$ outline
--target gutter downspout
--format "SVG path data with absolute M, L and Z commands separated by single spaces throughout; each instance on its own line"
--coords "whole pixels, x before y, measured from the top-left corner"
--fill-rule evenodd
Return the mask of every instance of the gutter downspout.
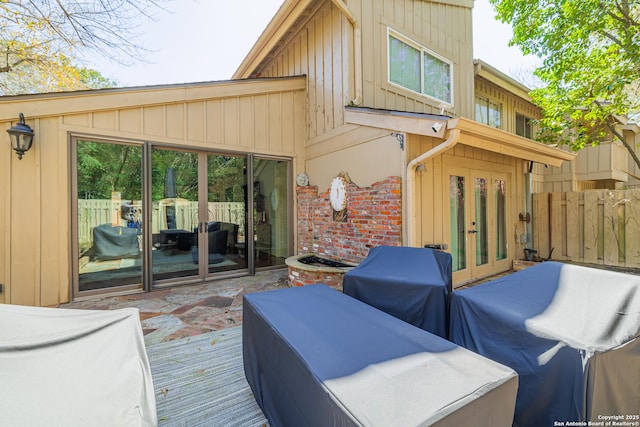
M 362 39 L 360 26 L 355 18 L 346 5 L 342 0 L 332 0 L 332 2 L 346 17 L 353 27 L 354 31 L 354 80 L 355 98 L 350 101 L 347 105 L 354 106 L 360 106 L 362 99 L 362 52 L 361 39 Z
M 413 194 L 415 186 L 416 176 L 416 170 L 419 164 L 454 147 L 458 143 L 460 135 L 460 129 L 448 129 L 448 137 L 444 142 L 434 147 L 412 160 L 407 166 L 406 176 L 407 184 L 406 188 L 407 196 L 408 217 L 407 226 L 407 242 L 409 247 L 414 247 L 416 244 L 412 231 L 412 227 L 417 221 Z

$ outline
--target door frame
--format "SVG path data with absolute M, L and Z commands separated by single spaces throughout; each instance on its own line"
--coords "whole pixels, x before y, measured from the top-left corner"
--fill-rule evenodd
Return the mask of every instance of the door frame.
M 465 181 L 465 234 L 466 264 L 464 269 L 452 272 L 454 287 L 479 278 L 489 276 L 509 269 L 513 258 L 514 245 L 509 244 L 508 233 L 512 226 L 511 215 L 515 181 L 513 177 L 513 168 L 483 162 L 448 162 L 443 165 L 443 183 L 445 187 L 443 191 L 443 219 L 445 227 L 444 240 L 451 250 L 452 246 L 451 237 L 450 196 L 450 176 L 463 176 Z M 476 234 L 470 232 L 473 228 L 475 213 L 474 178 L 483 178 L 487 179 L 487 213 L 488 264 L 476 265 Z M 497 229 L 495 192 L 494 188 L 496 180 L 504 180 L 506 184 L 505 230 L 506 234 L 506 258 L 498 260 L 496 236 Z

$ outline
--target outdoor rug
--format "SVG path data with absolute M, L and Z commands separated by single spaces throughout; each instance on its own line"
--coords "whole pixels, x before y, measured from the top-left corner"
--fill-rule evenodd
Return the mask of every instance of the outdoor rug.
M 159 426 L 210 426 L 231 427 L 268 426 L 268 422 L 256 402 L 244 375 L 242 359 L 242 326 L 234 327 L 170 341 L 147 345 L 147 349 L 154 385 Z

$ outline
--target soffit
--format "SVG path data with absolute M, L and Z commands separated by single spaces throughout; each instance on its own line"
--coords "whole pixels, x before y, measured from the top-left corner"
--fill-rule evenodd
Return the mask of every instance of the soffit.
M 470 120 L 463 118 L 457 118 L 449 121 L 448 129 L 459 129 L 461 133 L 458 143 L 522 159 L 553 166 L 560 166 L 565 161 L 570 161 L 574 159 L 576 154 L 507 132 Z

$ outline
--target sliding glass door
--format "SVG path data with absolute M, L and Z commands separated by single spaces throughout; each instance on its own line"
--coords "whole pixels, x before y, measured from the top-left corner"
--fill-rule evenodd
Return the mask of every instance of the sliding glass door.
M 75 214 L 74 264 L 76 273 L 75 288 L 78 292 L 108 290 L 139 289 L 143 282 L 143 240 L 144 224 L 142 214 L 143 145 L 112 143 L 84 140 L 76 140 L 74 146 L 75 150 L 74 177 L 73 181 L 76 196 L 73 200 Z
M 257 268 L 281 266 L 292 251 L 290 191 L 291 160 L 255 157 L 251 155 L 213 153 L 143 144 L 73 139 L 73 207 L 75 224 L 74 251 L 78 255 L 74 261 L 74 294 L 149 289 L 158 286 L 197 282 L 225 274 L 252 273 Z

